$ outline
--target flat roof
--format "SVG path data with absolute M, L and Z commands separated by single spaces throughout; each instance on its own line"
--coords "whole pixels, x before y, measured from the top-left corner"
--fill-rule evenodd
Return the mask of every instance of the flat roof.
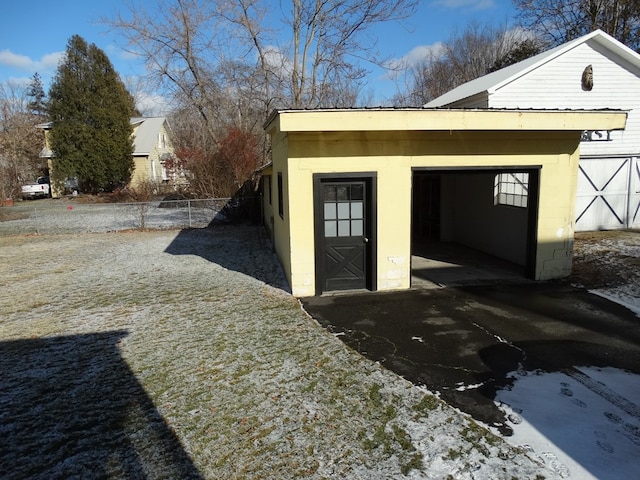
M 609 109 L 589 110 L 510 109 L 430 109 L 424 108 L 402 109 L 382 108 L 350 109 L 285 110 L 277 110 L 272 113 L 264 127 L 267 132 L 322 132 L 365 131 L 458 131 L 463 130 L 486 131 L 573 131 L 596 130 L 621 130 L 625 128 L 627 115 L 626 111 Z

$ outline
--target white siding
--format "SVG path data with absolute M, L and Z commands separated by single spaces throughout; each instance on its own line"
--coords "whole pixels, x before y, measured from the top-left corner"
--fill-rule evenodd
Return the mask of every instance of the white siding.
M 606 108 L 630 110 L 626 130 L 622 132 L 611 132 L 612 142 L 582 142 L 581 147 L 581 155 L 605 155 L 609 156 L 638 154 L 640 149 L 640 78 L 636 69 L 595 43 L 586 42 L 508 84 L 503 86 L 490 96 L 489 106 L 495 108 L 512 108 L 593 109 Z M 593 65 L 593 89 L 589 91 L 582 91 L 581 80 L 583 71 L 587 65 Z

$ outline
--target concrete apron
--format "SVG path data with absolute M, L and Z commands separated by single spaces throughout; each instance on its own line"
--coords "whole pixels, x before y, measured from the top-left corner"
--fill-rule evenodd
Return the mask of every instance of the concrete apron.
M 495 283 L 447 288 L 430 288 L 388 293 L 351 293 L 301 299 L 304 307 L 310 315 L 350 347 L 417 385 L 423 385 L 449 403 L 484 423 L 495 426 L 504 434 L 509 435 L 512 431 L 502 413 L 493 402 L 496 391 L 512 383 L 508 374 L 517 370 L 533 370 L 573 372 L 577 366 L 610 366 L 640 374 L 640 323 L 632 312 L 607 300 L 559 282 L 543 283 Z
M 445 286 L 462 286 L 467 285 L 510 282 L 508 283 L 529 282 L 524 276 L 524 267 L 482 252 L 451 242 L 414 242 L 412 247 L 411 266 L 411 288 L 429 288 Z

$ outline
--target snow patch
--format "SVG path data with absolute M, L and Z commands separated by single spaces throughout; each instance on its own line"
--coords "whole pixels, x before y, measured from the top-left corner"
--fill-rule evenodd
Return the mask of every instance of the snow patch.
M 621 288 L 611 289 L 599 289 L 589 290 L 590 293 L 597 295 L 625 307 L 635 313 L 640 318 L 640 298 L 625 291 L 624 287 Z
M 640 419 L 613 404 L 601 395 L 601 389 L 595 388 L 591 389 L 568 374 L 561 372 L 544 373 L 537 371 L 523 375 L 516 371 L 510 375 L 515 381 L 510 388 L 497 392 L 495 403 L 505 414 L 513 430 L 513 437 L 504 437 L 511 445 L 523 448 L 542 465 L 561 478 L 598 479 L 637 478 L 638 462 L 640 455 Z M 640 398 L 640 376 L 614 368 L 581 367 L 577 369 L 605 389 L 625 398 L 629 403 Z

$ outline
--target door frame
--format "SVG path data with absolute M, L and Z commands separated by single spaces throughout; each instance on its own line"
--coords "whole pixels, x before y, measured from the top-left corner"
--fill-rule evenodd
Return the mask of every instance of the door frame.
M 365 250 L 365 289 L 372 291 L 377 290 L 377 172 L 351 172 L 349 173 L 313 173 L 314 250 L 315 258 L 315 293 L 317 297 L 323 294 L 325 277 L 324 254 L 325 247 L 324 238 L 323 205 L 322 187 L 323 183 L 334 182 L 365 181 L 365 235 L 368 240 Z

